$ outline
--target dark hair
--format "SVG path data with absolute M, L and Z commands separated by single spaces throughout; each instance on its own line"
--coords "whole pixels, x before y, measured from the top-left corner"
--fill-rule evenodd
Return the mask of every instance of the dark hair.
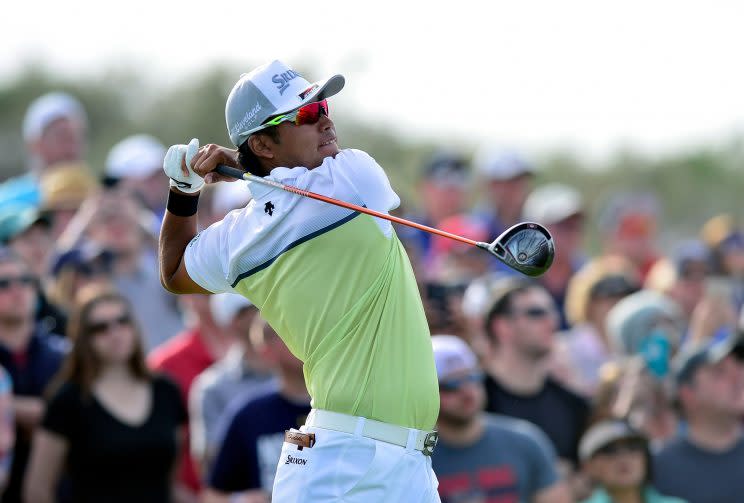
M 96 287 L 92 289 L 83 290 L 83 294 L 76 299 L 74 308 L 68 324 L 67 335 L 72 340 L 72 347 L 65 360 L 60 370 L 48 388 L 49 396 L 57 391 L 64 383 L 73 382 L 80 386 L 84 396 L 90 393 L 93 382 L 98 376 L 101 370 L 102 364 L 95 352 L 91 343 L 93 337 L 90 321 L 90 314 L 98 305 L 106 303 L 116 303 L 123 306 L 129 316 L 133 317 L 131 306 L 127 300 L 120 294 L 107 288 Z M 145 362 L 141 338 L 141 333 L 133 318 L 131 322 L 135 332 L 134 350 L 128 361 L 128 366 L 130 370 L 136 377 L 147 380 L 152 377 Z
M 266 169 L 261 164 L 260 160 L 251 149 L 249 141 L 249 136 L 238 148 L 238 160 L 243 169 L 256 176 L 264 176 L 268 174 Z M 256 135 L 267 135 L 276 144 L 280 143 L 279 133 L 276 126 L 272 126 L 253 134 Z
M 514 297 L 532 288 L 539 287 L 537 283 L 527 278 L 519 277 L 508 277 L 500 280 L 494 285 L 490 302 L 490 307 L 486 315 L 484 322 L 484 329 L 488 338 L 492 343 L 496 342 L 496 334 L 493 332 L 492 325 L 494 318 L 507 316 L 511 310 Z

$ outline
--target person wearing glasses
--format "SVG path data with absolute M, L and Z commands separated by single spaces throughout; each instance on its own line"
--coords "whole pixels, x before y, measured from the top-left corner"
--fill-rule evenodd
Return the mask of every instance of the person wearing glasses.
M 488 347 L 484 365 L 486 375 L 487 411 L 528 420 L 541 428 L 553 443 L 564 466 L 568 468 L 576 465 L 578 441 L 587 421 L 590 408 L 585 399 L 563 386 L 551 375 L 552 355 L 555 344 L 555 332 L 558 326 L 558 313 L 554 301 L 545 288 L 527 278 L 512 277 L 501 280 L 494 288 L 484 325 L 488 342 Z
M 525 421 L 483 412 L 485 397 L 482 381 L 483 375 L 478 366 L 475 354 L 461 338 L 448 335 L 434 335 L 432 341 L 440 388 L 440 410 L 437 426 L 440 441 L 431 460 L 439 480 L 439 492 L 443 503 L 467 501 L 519 501 L 527 503 L 558 503 L 570 501 L 570 494 L 565 483 L 561 481 L 556 471 L 556 454 L 548 438 L 535 426 Z
M 60 367 L 66 350 L 66 341 L 60 337 L 47 332 L 44 325 L 35 319 L 39 288 L 37 280 L 22 258 L 8 248 L 0 247 L 0 365 L 7 370 L 13 384 L 13 405 L 16 427 L 16 440 L 10 476 L 2 501 L 20 501 L 21 486 L 30 450 L 31 437 L 43 415 L 44 403 L 41 397 L 46 387 Z
M 64 474 L 69 482 L 65 496 L 76 502 L 148 502 L 183 501 L 183 489 L 174 483 L 181 435 L 186 419 L 186 411 L 176 385 L 164 377 L 151 374 L 144 361 L 142 341 L 128 302 L 119 293 L 93 288 L 81 293 L 71 316 L 68 334 L 74 345 L 50 388 L 48 404 L 40 429 L 35 434 L 29 468 L 24 484 L 25 501 L 40 503 L 56 501 L 58 483 Z
M 242 168 L 256 175 L 386 213 L 401 203 L 382 168 L 368 153 L 353 149 L 340 149 L 328 99 L 342 89 L 346 80 L 339 74 L 313 84 L 278 60 L 243 75 L 234 86 L 226 103 L 226 122 L 233 149 L 211 145 L 200 148 L 196 138 L 187 145 L 172 145 L 165 156 L 164 169 L 172 181 L 160 239 L 160 269 L 163 286 L 176 294 L 237 292 L 250 300 L 304 366 L 304 374 L 313 409 L 301 429 L 286 432 L 272 492 L 273 502 L 282 503 L 413 501 L 425 503 L 439 501 L 430 456 L 436 443 L 435 424 L 439 407 L 438 387 L 427 321 L 410 261 L 390 222 L 262 185 L 251 184 L 252 201 L 197 234 L 198 195 L 203 185 L 224 179 L 213 171 L 219 164 Z
M 579 448 L 579 453 L 584 469 L 594 484 L 594 489 L 589 498 L 585 499 L 582 503 L 686 503 L 686 500 L 662 495 L 651 484 L 651 457 L 648 440 L 642 433 L 632 428 L 627 422 L 617 419 L 606 419 L 592 425 L 582 437 Z

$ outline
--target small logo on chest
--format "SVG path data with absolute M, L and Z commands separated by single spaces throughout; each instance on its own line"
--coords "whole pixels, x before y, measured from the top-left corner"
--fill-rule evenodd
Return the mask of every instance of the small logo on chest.
M 271 201 L 269 201 L 265 203 L 264 212 L 271 216 L 273 215 L 273 211 L 275 208 L 275 207 Z
M 306 465 L 307 461 L 307 459 L 297 458 L 290 455 L 288 455 L 285 464 L 289 464 Z

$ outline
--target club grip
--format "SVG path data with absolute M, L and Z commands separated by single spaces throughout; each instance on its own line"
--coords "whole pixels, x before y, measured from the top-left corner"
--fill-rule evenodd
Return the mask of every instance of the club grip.
M 243 179 L 244 171 L 240 169 L 221 164 L 220 163 L 215 170 L 218 174 L 229 177 L 235 178 L 240 180 Z

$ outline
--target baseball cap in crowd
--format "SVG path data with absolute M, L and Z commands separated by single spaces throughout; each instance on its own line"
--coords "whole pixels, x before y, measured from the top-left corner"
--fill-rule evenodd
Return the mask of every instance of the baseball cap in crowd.
M 615 419 L 607 419 L 599 422 L 590 427 L 584 434 L 580 440 L 578 452 L 580 461 L 585 462 L 589 460 L 606 447 L 611 444 L 620 440 L 640 440 L 647 446 L 647 438 L 640 432 L 631 427 L 627 422 Z
M 111 272 L 113 266 L 114 254 L 109 250 L 91 242 L 86 242 L 80 246 L 58 254 L 52 261 L 51 271 L 53 276 L 57 276 L 65 269 L 72 268 L 80 272 L 90 274 L 97 272 Z
M 641 287 L 629 277 L 622 274 L 610 274 L 603 277 L 593 284 L 589 290 L 589 299 L 611 298 L 624 297 L 638 291 Z
M 607 203 L 600 213 L 599 220 L 599 227 L 607 233 L 629 238 L 644 237 L 650 237 L 655 232 L 656 220 L 659 216 L 661 211 L 658 200 L 654 194 L 647 192 L 619 192 L 610 197 Z
M 607 314 L 606 327 L 613 346 L 621 356 L 642 356 L 648 370 L 659 379 L 668 375 L 671 355 L 678 346 L 682 336 L 683 320 L 681 310 L 676 303 L 661 293 L 648 290 L 642 290 L 621 299 Z
M 449 335 L 435 335 L 431 337 L 436 370 L 438 378 L 440 381 L 455 374 L 466 373 L 478 369 L 478 363 L 475 355 L 466 342 L 457 336 Z
M 161 171 L 166 150 L 165 146 L 153 136 L 142 134 L 127 137 L 118 143 L 110 150 L 105 163 L 107 176 L 116 179 L 128 178 L 139 179 L 144 179 L 157 172 Z
M 475 156 L 474 164 L 476 172 L 486 179 L 503 181 L 510 180 L 523 175 L 530 175 L 534 173 L 532 166 L 525 161 L 515 150 L 487 146 L 482 148 Z
M 216 215 L 224 215 L 234 209 L 245 207 L 252 197 L 251 191 L 247 183 L 240 181 L 215 184 L 211 207 L 212 212 Z
M 467 214 L 458 214 L 443 219 L 436 224 L 437 228 L 445 232 L 462 236 L 478 241 L 488 241 L 488 229 L 485 223 Z M 434 256 L 439 256 L 450 253 L 456 250 L 463 250 L 465 251 L 474 250 L 475 248 L 441 236 L 434 236 L 432 242 L 432 249 Z
M 467 183 L 468 177 L 468 165 L 465 159 L 456 153 L 448 151 L 441 151 L 434 154 L 423 166 L 423 175 L 425 179 L 439 185 L 461 187 Z
M 241 77 L 234 86 L 228 97 L 225 111 L 227 127 L 232 143 L 238 147 L 269 118 L 292 111 L 306 104 L 324 99 L 335 95 L 344 87 L 345 78 L 338 74 L 312 84 L 297 72 L 278 60 L 259 67 Z
M 209 298 L 210 306 L 210 310 L 215 323 L 221 327 L 225 327 L 230 324 L 240 311 L 253 305 L 250 301 L 241 295 L 229 293 L 214 294 Z
M 77 209 L 80 205 L 98 186 L 98 182 L 84 163 L 65 163 L 43 173 L 40 180 L 40 187 L 42 195 L 42 207 L 46 210 L 71 209 Z
M 552 183 L 536 188 L 530 193 L 525 202 L 523 213 L 526 220 L 542 223 L 547 225 L 560 222 L 572 216 L 581 214 L 584 209 L 583 199 L 577 190 L 567 185 L 558 183 Z
M 68 94 L 60 92 L 54 92 L 43 95 L 31 103 L 26 112 L 23 123 L 23 137 L 26 142 L 31 142 L 37 140 L 51 123 L 61 118 L 67 118 L 78 121 L 84 126 L 87 120 L 85 112 L 82 106 L 75 98 Z
M 704 365 L 715 364 L 730 354 L 736 354 L 740 359 L 744 359 L 744 340 L 741 333 L 731 329 L 724 328 L 717 331 L 714 335 L 703 340 L 690 340 L 685 343 L 675 357 L 672 364 L 674 374 L 678 385 L 688 382 L 693 378 L 697 369 Z
M 0 210 L 0 244 L 4 245 L 36 224 L 42 225 L 48 228 L 51 226 L 51 221 L 47 216 L 40 212 L 37 207 L 28 205 L 16 205 L 6 207 Z

